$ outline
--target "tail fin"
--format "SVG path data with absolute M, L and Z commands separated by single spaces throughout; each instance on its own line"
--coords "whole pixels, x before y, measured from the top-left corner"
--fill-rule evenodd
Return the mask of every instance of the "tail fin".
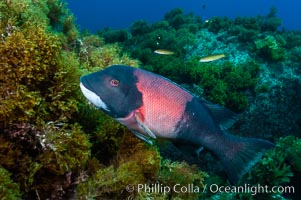
M 226 172 L 231 183 L 237 183 L 242 176 L 254 165 L 257 163 L 257 162 L 266 151 L 274 146 L 274 144 L 268 141 L 260 139 L 250 138 L 244 138 L 236 136 L 229 134 L 225 134 L 225 141 L 224 139 L 225 144 L 222 150 L 218 152 L 218 156 L 221 160 L 224 166 Z

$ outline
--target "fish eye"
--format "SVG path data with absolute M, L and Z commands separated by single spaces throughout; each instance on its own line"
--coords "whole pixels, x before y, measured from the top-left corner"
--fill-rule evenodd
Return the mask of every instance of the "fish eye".
M 115 87 L 117 87 L 119 84 L 119 80 L 115 79 L 112 79 L 110 82 L 111 85 Z

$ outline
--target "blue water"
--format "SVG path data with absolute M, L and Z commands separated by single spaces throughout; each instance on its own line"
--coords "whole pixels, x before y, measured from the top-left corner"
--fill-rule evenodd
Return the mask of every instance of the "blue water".
M 150 0 L 84 0 L 66 0 L 71 10 L 77 19 L 77 23 L 81 29 L 87 29 L 92 32 L 108 27 L 115 29 L 127 28 L 135 21 L 143 19 L 151 23 L 162 19 L 165 13 L 174 8 L 181 8 L 186 12 L 192 12 L 196 15 L 200 16 L 205 20 L 213 16 L 226 16 L 232 18 L 239 16 L 249 16 L 266 15 L 269 11 L 271 6 L 275 6 L 278 10 L 277 15 L 281 18 L 283 22 L 282 26 L 287 30 L 301 30 L 301 24 L 300 20 L 301 16 L 301 1 L 297 0 Z

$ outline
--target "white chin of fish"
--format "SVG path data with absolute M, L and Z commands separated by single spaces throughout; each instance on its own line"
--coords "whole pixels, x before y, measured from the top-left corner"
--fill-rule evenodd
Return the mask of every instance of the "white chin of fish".
M 89 90 L 81 83 L 80 82 L 80 87 L 84 96 L 93 104 L 97 107 L 109 111 L 108 107 L 107 106 L 101 99 L 98 95 L 93 92 Z

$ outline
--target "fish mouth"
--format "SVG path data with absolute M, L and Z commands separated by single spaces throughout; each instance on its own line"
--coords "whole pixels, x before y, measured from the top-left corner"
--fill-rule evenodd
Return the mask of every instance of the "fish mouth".
M 98 108 L 103 109 L 109 112 L 108 106 L 106 104 L 97 94 L 90 89 L 91 87 L 87 80 L 82 77 L 80 79 L 80 87 L 83 94 L 89 102 L 90 102 Z

